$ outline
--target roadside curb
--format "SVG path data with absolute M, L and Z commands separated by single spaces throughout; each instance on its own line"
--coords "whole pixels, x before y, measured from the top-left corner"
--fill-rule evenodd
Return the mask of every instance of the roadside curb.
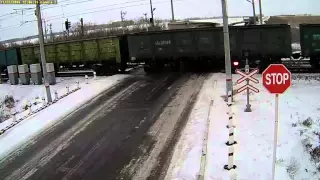
M 198 178 L 198 180 L 204 180 L 205 178 L 206 169 L 207 165 L 207 161 L 208 145 L 208 140 L 210 132 L 210 117 L 211 109 L 213 106 L 214 101 L 216 97 L 211 96 L 210 99 L 210 105 L 209 103 L 207 118 L 206 123 L 206 128 L 203 140 L 202 155 L 201 154 L 200 170 Z M 213 86 L 213 90 L 215 93 L 217 85 L 217 80 L 215 80 Z
M 4 128 L 0 130 L 0 135 L 2 135 L 7 131 L 15 126 L 24 120 L 35 114 L 39 113 L 40 112 L 48 107 L 49 107 L 65 97 L 66 97 L 71 94 L 81 89 L 82 88 L 78 87 L 76 88 L 65 94 L 64 94 L 53 101 L 45 104 L 41 107 L 36 109 L 36 110 L 29 112 L 29 114 L 22 117 L 17 120 L 14 121 L 10 124 Z M 18 114 L 18 113 L 15 113 L 14 116 Z M 25 110 L 24 113 L 25 111 L 29 111 L 29 110 Z M 19 113 L 23 113 L 23 112 L 19 112 Z M 31 108 L 30 106 L 29 108 Z

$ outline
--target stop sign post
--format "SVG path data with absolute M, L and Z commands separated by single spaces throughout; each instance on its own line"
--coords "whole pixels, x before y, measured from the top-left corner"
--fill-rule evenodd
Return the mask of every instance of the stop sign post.
M 275 94 L 275 118 L 274 137 L 273 158 L 272 176 L 273 180 L 274 180 L 275 176 L 275 171 L 276 153 L 278 133 L 279 107 L 279 94 L 283 94 L 291 85 L 291 73 L 284 65 L 280 64 L 271 64 L 262 74 L 263 85 L 270 93 Z

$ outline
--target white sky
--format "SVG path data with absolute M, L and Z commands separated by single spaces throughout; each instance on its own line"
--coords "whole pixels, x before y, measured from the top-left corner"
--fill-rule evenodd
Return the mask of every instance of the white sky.
M 127 11 L 126 19 L 133 19 L 142 17 L 144 13 L 148 12 L 148 18 L 150 15 L 150 11 L 149 0 L 64 0 L 58 0 L 58 5 L 42 5 L 43 10 L 42 13 L 44 18 L 48 20 L 47 24 L 52 23 L 53 31 L 56 32 L 62 30 L 62 24 L 67 18 L 73 23 L 78 22 L 81 17 L 84 19 L 84 22 L 93 22 L 98 24 L 111 22 L 120 20 L 120 11 Z M 0 41 L 8 39 L 28 36 L 37 34 L 37 27 L 36 22 L 30 22 L 20 26 L 22 21 L 31 21 L 35 20 L 34 10 L 25 11 L 23 17 L 20 10 L 20 15 L 15 14 L 6 16 L 2 15 L 15 12 L 14 9 L 29 8 L 34 8 L 36 5 L 10 5 L 0 4 Z M 268 15 L 293 14 L 307 14 L 320 15 L 320 0 L 262 0 L 263 10 L 263 14 Z M 201 17 L 214 16 L 221 16 L 221 0 L 174 0 L 175 18 Z M 252 5 L 245 0 L 228 0 L 228 10 L 229 16 L 243 16 L 252 15 Z M 170 0 L 152 0 L 155 11 L 155 18 L 162 18 L 171 19 L 171 11 Z M 258 2 L 256 5 L 256 13 L 259 13 Z M 85 14 L 85 12 L 100 11 L 95 13 Z M 82 2 L 84 3 L 73 4 L 76 2 Z M 44 9 L 49 7 L 51 9 Z

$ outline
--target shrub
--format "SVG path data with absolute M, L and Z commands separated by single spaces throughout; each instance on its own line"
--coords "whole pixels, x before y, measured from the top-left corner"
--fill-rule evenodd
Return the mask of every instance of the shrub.
M 294 179 L 295 176 L 299 170 L 300 166 L 300 165 L 297 160 L 293 157 L 292 157 L 289 164 L 286 169 L 288 174 L 290 175 L 288 176 L 292 179 Z
M 320 146 L 318 146 L 314 148 L 310 153 L 311 157 L 313 162 L 318 163 L 320 162 Z
M 303 125 L 307 127 L 311 127 L 312 123 L 313 125 L 313 121 L 309 116 L 307 119 L 302 122 L 302 126 Z
M 8 95 L 6 95 L 4 101 L 5 108 L 6 107 L 10 109 L 14 107 L 15 105 L 15 101 L 13 97 L 14 96 Z

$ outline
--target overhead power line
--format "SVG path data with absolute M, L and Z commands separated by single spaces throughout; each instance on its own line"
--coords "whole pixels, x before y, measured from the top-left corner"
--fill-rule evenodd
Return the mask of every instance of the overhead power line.
M 81 15 L 89 14 L 105 11 L 111 10 L 115 10 L 125 8 L 136 7 L 138 6 L 149 5 L 149 3 L 143 3 L 141 4 L 131 5 L 119 7 L 113 8 L 104 9 L 93 11 L 83 13 L 82 11 L 82 13 L 72 14 L 65 14 L 65 16 L 70 17 Z M 50 21 L 63 18 L 64 17 L 59 17 L 63 15 L 56 15 L 58 16 L 53 16 L 47 19 L 49 21 Z M 170 1 L 168 0 L 164 0 L 166 1 L 162 1 L 153 3 L 153 4 L 170 3 Z M 183 0 L 175 0 L 178 1 L 185 1 Z M 94 8 L 97 9 L 103 8 L 101 7 L 99 8 Z
M 59 1 L 61 3 L 57 4 L 53 5 L 47 5 L 47 4 L 40 6 L 42 7 L 41 9 L 43 10 L 55 8 L 60 8 L 62 6 L 73 5 L 82 3 L 86 2 L 95 1 L 93 0 L 85 0 L 81 1 L 77 0 L 72 1 L 71 0 L 65 0 L 63 1 Z M 0 16 L 1 17 L 8 16 L 12 16 L 10 17 L 0 19 L 1 20 L 9 19 L 15 17 L 21 15 L 16 13 L 18 12 L 11 12 L 13 13 L 9 13 L 1 15 Z M 133 1 L 129 1 L 115 4 L 107 5 L 108 6 L 122 5 L 125 4 L 138 2 L 147 1 L 145 0 L 135 0 Z M 24 11 L 27 12 L 32 12 L 28 14 L 25 14 L 25 16 L 34 15 L 34 13 L 35 7 L 31 8 L 27 8 L 29 9 Z M 97 7 L 100 8 L 105 7 L 107 6 L 103 6 L 101 7 Z M 59 4 L 62 3 L 62 2 L 64 3 L 66 4 Z M 71 1 L 70 3 L 67 1 Z M 68 2 L 68 3 L 66 3 L 64 2 Z
M 148 0 L 136 0 L 132 1 L 129 1 L 120 3 L 105 5 L 107 6 L 102 6 L 88 9 L 84 10 L 82 10 L 82 12 L 87 11 L 98 9 L 106 8 L 107 7 L 111 7 L 115 6 L 128 4 L 132 3 L 143 2 L 143 1 L 145 2 Z M 57 16 L 51 16 L 53 17 L 57 17 L 61 15 L 55 15 Z M 71 12 L 70 14 L 72 14 Z
M 4 17 L 6 18 L 1 18 L 0 21 L 1 21 L 13 18 L 22 15 L 18 13 L 17 14 L 17 10 L 23 10 L 25 12 L 29 12 L 26 14 L 22 14 L 25 16 L 35 15 L 34 14 L 35 7 L 31 8 L 28 8 L 14 9 L 16 11 L 14 12 L 1 15 L 0 16 L 0 17 Z M 58 7 L 64 6 L 78 4 L 91 1 L 95 1 L 93 0 L 88 0 L 80 1 L 76 0 L 65 4 L 49 5 L 46 4 L 41 6 L 44 8 L 40 8 L 43 10 L 55 8 L 60 8 Z M 70 0 L 63 0 L 65 1 L 60 1 L 60 3 L 63 2 L 72 1 Z M 10 17 L 7 17 L 8 16 Z
M 97 9 L 99 9 L 101 10 L 97 10 L 83 13 L 85 12 L 82 11 L 81 13 L 71 14 L 73 13 L 67 14 L 62 14 L 50 17 L 47 18 L 46 21 L 52 21 L 64 18 L 65 17 L 71 17 L 76 16 L 90 14 L 105 11 L 115 10 L 119 9 L 135 7 L 140 6 L 149 5 L 149 3 L 144 3 L 132 5 L 124 6 L 113 8 L 101 9 L 102 8 L 110 7 L 118 5 L 126 4 L 134 2 L 140 2 L 144 1 L 146 2 L 149 0 L 135 0 L 137 1 L 126 2 L 115 4 L 111 4 L 111 5 L 94 8 L 83 10 L 86 11 Z M 32 21 L 27 21 L 23 24 L 22 25 L 20 24 L 0 28 L 0 31 L 12 28 L 19 27 L 31 22 L 35 22 L 37 20 L 30 20 Z M 153 4 L 170 3 L 170 0 L 164 0 L 166 1 L 153 2 Z M 176 0 L 176 2 L 183 1 L 187 1 L 185 0 Z

